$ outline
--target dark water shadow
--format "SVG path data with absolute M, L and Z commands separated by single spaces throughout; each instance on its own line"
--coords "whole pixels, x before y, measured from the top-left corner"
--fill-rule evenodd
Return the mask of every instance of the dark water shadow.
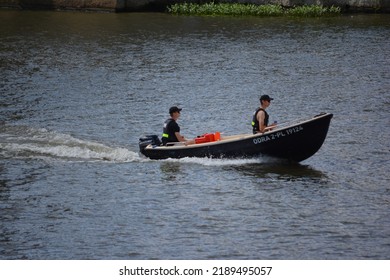
M 299 163 L 293 163 L 282 161 L 271 161 L 273 162 L 259 163 L 254 163 L 243 165 L 237 166 L 233 166 L 230 168 L 239 172 L 243 175 L 251 177 L 263 178 L 267 178 L 272 177 L 278 179 L 290 181 L 299 180 L 326 180 L 328 176 L 324 172 L 314 169 L 312 166 Z
M 181 170 L 181 167 L 179 162 L 162 162 L 160 166 L 160 169 L 163 175 L 163 179 L 167 181 L 176 181 L 178 174 L 180 174 Z

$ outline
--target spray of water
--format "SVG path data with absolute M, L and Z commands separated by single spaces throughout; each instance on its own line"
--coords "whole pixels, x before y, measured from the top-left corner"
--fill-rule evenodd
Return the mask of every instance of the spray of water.
M 120 163 L 127 162 L 154 162 L 146 158 L 138 153 L 138 151 L 132 151 L 124 147 L 113 147 L 100 143 L 92 141 L 79 139 L 67 134 L 46 130 L 48 129 L 40 129 L 23 126 L 12 126 L 0 125 L 0 157 L 9 158 L 30 158 L 72 161 L 99 161 Z M 168 162 L 179 162 L 187 164 L 197 164 L 207 166 L 230 166 L 263 163 L 269 159 L 264 158 L 242 159 L 226 159 L 204 158 L 183 158 L 181 159 L 168 159 L 163 161 Z
M 41 158 L 58 159 L 76 161 L 102 161 L 125 162 L 141 161 L 139 154 L 122 147 L 111 147 L 97 142 L 79 139 L 67 134 L 60 133 L 43 129 L 39 129 L 22 126 L 2 126 L 0 129 L 0 156 L 4 157 L 35 158 Z
M 197 164 L 207 166 L 237 166 L 251 164 L 257 164 L 261 163 L 268 162 L 269 159 L 265 158 L 243 158 L 233 159 L 213 158 L 184 158 L 180 159 L 168 159 L 164 161 L 173 162 L 180 162 L 192 164 Z

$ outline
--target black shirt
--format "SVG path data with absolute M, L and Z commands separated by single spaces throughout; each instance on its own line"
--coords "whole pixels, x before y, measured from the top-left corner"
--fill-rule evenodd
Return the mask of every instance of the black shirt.
M 170 118 L 166 120 L 164 124 L 163 131 L 162 141 L 163 145 L 166 145 L 166 143 L 171 142 L 179 142 L 175 134 L 175 132 L 180 132 L 180 128 L 176 121 L 174 119 Z

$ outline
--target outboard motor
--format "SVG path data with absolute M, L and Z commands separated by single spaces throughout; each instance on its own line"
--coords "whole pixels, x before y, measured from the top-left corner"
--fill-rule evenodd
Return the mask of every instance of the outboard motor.
M 162 144 L 160 140 L 157 135 L 147 135 L 140 138 L 139 139 L 139 144 L 140 152 L 143 153 L 144 149 L 150 144 L 153 146 L 159 146 Z

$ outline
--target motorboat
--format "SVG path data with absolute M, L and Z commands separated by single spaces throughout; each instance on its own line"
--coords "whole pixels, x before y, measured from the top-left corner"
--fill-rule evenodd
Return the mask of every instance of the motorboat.
M 225 135 L 219 132 L 205 134 L 194 139 L 195 144 L 186 144 L 183 142 L 173 142 L 162 146 L 158 135 L 147 135 L 140 138 L 139 143 L 140 153 L 151 159 L 160 159 L 194 157 L 223 158 L 249 158 L 263 156 L 285 159 L 296 162 L 303 161 L 314 155 L 321 147 L 325 141 L 333 114 L 329 113 L 321 113 L 311 118 L 299 121 L 295 121 L 284 125 L 278 125 L 273 129 L 264 133 L 250 134 Z

